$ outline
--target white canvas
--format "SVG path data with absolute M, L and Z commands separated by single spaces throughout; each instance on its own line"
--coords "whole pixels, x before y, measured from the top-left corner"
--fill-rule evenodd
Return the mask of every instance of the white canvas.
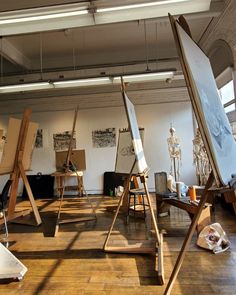
M 148 167 L 145 158 L 142 142 L 140 135 L 136 117 L 134 106 L 125 93 L 123 93 L 123 97 L 126 109 L 126 111 L 130 127 L 131 134 L 134 151 L 137 163 L 139 173 L 143 173 L 148 170 Z

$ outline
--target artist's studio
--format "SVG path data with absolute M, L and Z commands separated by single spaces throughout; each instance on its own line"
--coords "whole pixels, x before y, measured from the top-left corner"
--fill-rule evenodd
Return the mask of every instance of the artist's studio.
M 36 0 L 0 0 L 0 294 L 51 295 L 236 295 L 236 32 L 236 0 Z

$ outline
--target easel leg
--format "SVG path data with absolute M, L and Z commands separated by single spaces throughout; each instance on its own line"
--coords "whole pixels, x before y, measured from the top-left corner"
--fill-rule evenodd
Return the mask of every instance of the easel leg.
M 20 172 L 18 168 L 18 166 L 15 170 L 15 174 L 14 172 L 11 176 L 12 182 L 10 193 L 8 209 L 7 214 L 7 219 L 9 220 L 14 216 L 16 204 L 17 193 L 19 182 L 20 176 Z
M 159 231 L 158 229 L 156 220 L 153 208 L 151 201 L 149 192 L 147 186 L 146 181 L 144 178 L 143 183 L 144 187 L 146 196 L 147 196 L 147 199 L 151 214 L 152 221 L 153 223 L 156 236 L 158 244 L 160 244 L 160 236 Z
M 183 262 L 187 248 L 188 247 L 196 228 L 197 223 L 200 216 L 203 208 L 207 200 L 208 189 L 212 186 L 214 179 L 213 172 L 211 172 L 204 191 L 201 197 L 201 198 L 200 202 L 198 206 L 198 210 L 195 215 L 190 226 L 187 234 L 185 239 L 178 257 L 173 270 L 170 278 L 164 293 L 164 295 L 170 295 L 174 284 L 178 274 Z
M 63 176 L 59 176 L 57 180 L 57 185 L 59 185 L 58 189 L 57 189 L 59 196 L 60 200 L 58 212 L 57 217 L 55 229 L 54 233 L 54 237 L 56 236 L 59 230 L 60 218 L 61 209 L 63 200 L 64 199 L 65 183 L 65 177 Z
M 158 251 L 158 259 L 156 263 L 157 267 L 159 283 L 162 285 L 164 284 L 164 273 L 163 254 L 163 238 L 162 234 L 159 233 L 159 229 L 158 228 L 157 223 L 154 212 L 151 200 L 146 181 L 146 177 L 144 176 L 142 176 L 141 180 L 144 186 L 146 197 L 147 195 L 147 199 L 149 207 L 151 213 L 151 217 L 153 224 L 157 240 L 156 251 Z
M 121 197 L 120 198 L 115 214 L 111 225 L 105 241 L 104 244 L 103 249 L 105 252 L 107 248 L 107 244 L 109 239 L 114 226 L 116 220 L 122 203 L 125 195 L 127 195 L 129 188 L 129 182 L 130 181 L 127 181 L 124 192 L 123 193 Z M 129 177 L 129 180 L 131 179 L 131 174 Z
M 92 212 L 95 216 L 95 218 L 97 218 L 96 215 L 96 213 L 92 203 L 88 196 L 87 192 L 84 187 L 83 180 L 82 176 L 77 175 L 77 182 L 78 188 L 80 191 L 81 193 L 82 191 L 82 196 L 85 195 L 87 201 L 90 206 L 91 206 Z
M 36 222 L 37 225 L 40 225 L 42 222 L 39 212 L 37 207 L 33 196 L 32 191 L 27 178 L 23 167 L 21 163 L 19 163 L 19 167 L 21 176 L 23 180 L 25 186 L 29 199 L 30 202 L 33 210 L 33 212 Z

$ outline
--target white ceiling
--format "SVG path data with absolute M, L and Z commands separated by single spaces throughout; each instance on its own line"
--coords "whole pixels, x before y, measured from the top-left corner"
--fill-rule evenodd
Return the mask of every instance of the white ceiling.
M 166 18 L 156 19 L 140 20 L 102 25 L 36 33 L 32 33 L 23 35 L 7 36 L 2 38 L 1 50 L 3 58 L 1 58 L 1 80 L 2 84 L 14 83 L 19 83 L 19 81 L 46 80 L 58 78 L 67 78 L 94 75 L 103 75 L 110 71 L 116 71 L 121 73 L 125 71 L 153 69 L 174 68 L 180 69 L 178 62 L 177 55 L 169 22 L 167 16 Z M 223 10 L 224 0 L 212 0 L 211 6 L 211 10 L 207 12 L 186 15 L 194 39 L 197 43 L 201 38 L 213 17 L 216 17 Z M 48 0 L 40 0 L 36 1 L 24 0 L 19 1 L 17 0 L 0 0 L 0 11 L 7 11 L 26 8 L 31 8 L 55 4 L 63 4 L 84 1 Z M 0 107 L 3 102 L 13 98 L 18 101 L 25 101 L 30 94 L 24 93 L 14 95 L 0 94 L 1 100 Z M 49 93 L 45 91 L 33 96 L 48 96 L 53 97 L 57 96 L 69 95 L 70 91 Z M 119 2 L 125 4 L 142 0 L 119 0 Z M 180 86 L 178 81 L 168 87 L 178 88 Z M 80 92 L 80 90 L 74 90 L 73 95 Z M 161 85 L 156 85 L 154 88 L 160 89 Z M 96 92 L 101 90 L 91 88 Z M 147 85 L 143 87 L 147 89 Z

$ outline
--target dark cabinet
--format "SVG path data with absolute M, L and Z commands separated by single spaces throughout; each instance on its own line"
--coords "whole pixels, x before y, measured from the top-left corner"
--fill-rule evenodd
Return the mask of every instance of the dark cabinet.
M 54 194 L 54 177 L 50 175 L 46 175 L 39 174 L 35 175 L 28 175 L 27 177 L 33 194 L 34 198 L 53 198 Z M 22 196 L 22 198 L 26 198 L 28 197 L 27 192 L 25 187 L 24 185 Z

